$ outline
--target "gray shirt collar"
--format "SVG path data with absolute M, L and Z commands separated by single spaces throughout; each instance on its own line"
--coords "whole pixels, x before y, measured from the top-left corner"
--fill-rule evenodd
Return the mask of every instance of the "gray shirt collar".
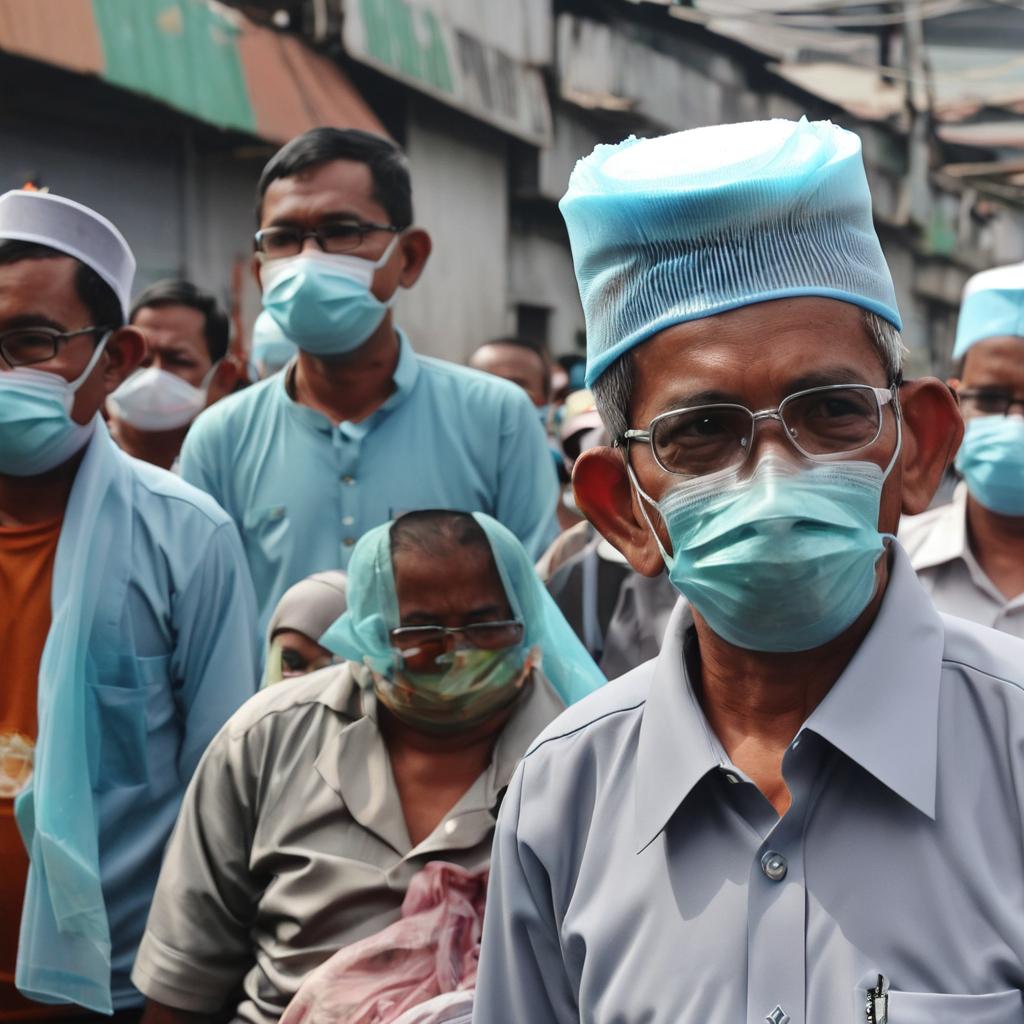
M 362 666 L 343 665 L 349 676 L 335 697 L 323 701 L 348 716 L 362 715 L 328 734 L 316 758 L 315 768 L 327 785 L 337 793 L 354 819 L 403 855 L 412 850 L 387 750 L 376 723 L 376 704 L 367 670 Z M 499 801 L 519 761 L 534 738 L 565 708 L 543 675 L 535 671 L 531 687 L 498 736 L 489 766 L 448 815 L 474 815 L 478 842 L 493 825 Z M 465 827 L 457 836 L 460 847 L 468 842 Z
M 919 583 L 904 551 L 894 542 L 889 582 L 877 618 L 848 666 L 802 728 L 815 732 L 921 812 L 934 818 L 937 756 L 937 721 L 944 639 L 943 622 Z M 651 843 L 700 780 L 712 770 L 728 765 L 728 758 L 700 708 L 684 659 L 684 638 L 692 623 L 692 614 L 682 603 L 673 614 L 655 668 L 640 728 L 637 758 L 636 846 L 639 851 Z

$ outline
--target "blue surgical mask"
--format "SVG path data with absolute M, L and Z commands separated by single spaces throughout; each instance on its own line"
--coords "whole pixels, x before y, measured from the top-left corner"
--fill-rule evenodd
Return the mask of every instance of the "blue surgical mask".
M 985 416 L 968 421 L 962 444 L 956 458 L 956 467 L 965 479 L 969 492 L 984 507 L 1004 516 L 1024 517 L 1024 418 L 1016 416 Z
M 382 322 L 394 298 L 384 303 L 373 295 L 371 288 L 376 271 L 388 261 L 398 240 L 397 234 L 377 261 L 372 261 L 348 255 L 329 254 L 318 251 L 303 252 L 295 256 L 268 261 L 262 266 L 263 306 L 287 338 L 312 355 L 339 355 L 353 351 L 366 342 Z
M 57 374 L 23 367 L 0 373 L 0 474 L 15 476 L 33 476 L 48 472 L 67 461 L 85 446 L 91 438 L 95 428 L 95 419 L 84 425 L 76 423 L 70 415 L 76 393 L 90 376 L 105 348 L 108 334 L 97 345 L 91 358 L 82 373 L 72 382 Z
M 686 597 L 718 636 L 739 647 L 760 651 L 787 652 L 810 650 L 831 641 L 854 623 L 869 603 L 876 588 L 875 566 L 885 547 L 877 526 L 882 486 L 896 459 L 896 453 L 886 472 L 866 461 L 838 461 L 800 466 L 774 455 L 764 456 L 750 476 L 741 478 L 739 468 L 684 482 L 656 503 L 636 487 L 642 498 L 659 509 L 673 546 L 670 555 L 657 540 L 674 586 Z

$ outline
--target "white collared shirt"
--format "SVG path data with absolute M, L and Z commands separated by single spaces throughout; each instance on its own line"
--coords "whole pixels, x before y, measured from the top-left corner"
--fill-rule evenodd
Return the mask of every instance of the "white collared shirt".
M 931 509 L 920 515 L 903 519 L 898 536 L 926 590 L 939 610 L 1024 638 L 1024 593 L 1008 600 L 986 574 L 971 551 L 967 531 L 967 486 L 961 482 L 956 489 L 951 503 Z
M 843 674 L 800 729 L 782 763 L 793 804 L 781 819 L 751 780 L 728 757 L 701 710 L 683 654 L 693 623 L 683 605 L 675 611 L 659 656 L 572 707 L 540 736 L 517 770 L 503 805 L 496 833 L 474 1019 L 477 1024 L 842 1024 L 865 1021 L 866 992 L 884 974 L 889 991 L 888 1024 L 1018 1024 L 1024 1017 L 1024 644 L 1014 638 L 936 612 L 896 544 L 890 582 L 877 618 Z

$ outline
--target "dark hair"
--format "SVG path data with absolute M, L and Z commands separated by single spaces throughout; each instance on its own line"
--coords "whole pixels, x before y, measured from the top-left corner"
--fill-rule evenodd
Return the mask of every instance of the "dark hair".
M 184 306 L 198 311 L 204 318 L 204 335 L 211 362 L 216 362 L 225 356 L 228 349 L 230 333 L 229 319 L 213 295 L 202 290 L 187 280 L 169 279 L 154 283 L 142 291 L 135 299 L 130 311 L 129 322 L 133 322 L 140 311 L 146 308 L 163 308 L 171 306 Z
M 537 356 L 542 364 L 543 376 L 543 388 L 546 396 L 550 396 L 551 386 L 551 359 L 546 346 L 542 343 L 526 337 L 516 335 L 499 337 L 485 342 L 479 345 L 474 353 L 491 346 L 508 346 L 522 349 L 530 352 Z
M 489 558 L 493 558 L 487 535 L 471 514 L 459 511 L 431 509 L 408 512 L 395 519 L 390 529 L 390 544 L 392 556 L 404 550 L 414 550 L 441 557 L 455 548 L 478 548 L 486 552 Z
M 373 183 L 372 198 L 386 210 L 393 226 L 407 228 L 413 221 L 411 182 L 407 160 L 401 149 L 390 139 L 361 130 L 320 127 L 309 130 L 287 143 L 267 163 L 259 179 L 256 213 L 257 227 L 260 227 L 263 199 L 269 186 L 276 180 L 293 176 L 309 168 L 336 160 L 350 160 L 366 164 L 370 171 Z
M 113 289 L 95 270 L 79 260 L 57 249 L 34 242 L 18 240 L 0 241 L 0 265 L 8 265 L 27 260 L 40 260 L 66 257 L 76 260 L 75 286 L 78 298 L 89 311 L 93 326 L 116 329 L 125 325 L 121 303 Z

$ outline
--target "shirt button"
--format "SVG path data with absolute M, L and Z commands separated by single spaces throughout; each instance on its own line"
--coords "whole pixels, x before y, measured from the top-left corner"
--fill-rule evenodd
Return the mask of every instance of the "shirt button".
M 444 826 L 444 830 L 447 835 L 452 835 L 456 831 L 458 826 L 456 821 L 452 820 L 448 820 Z
M 768 851 L 761 857 L 761 867 L 764 874 L 769 880 L 776 882 L 780 881 L 787 875 L 788 865 L 786 859 L 783 855 L 773 851 Z
M 350 475 L 345 475 L 341 477 L 341 481 L 346 485 L 352 486 L 355 482 L 355 478 Z
M 354 517 L 350 515 L 346 515 L 341 519 L 342 525 L 349 526 L 355 522 Z
M 356 539 L 350 536 L 343 539 L 343 544 L 347 547 L 351 547 L 356 543 Z

